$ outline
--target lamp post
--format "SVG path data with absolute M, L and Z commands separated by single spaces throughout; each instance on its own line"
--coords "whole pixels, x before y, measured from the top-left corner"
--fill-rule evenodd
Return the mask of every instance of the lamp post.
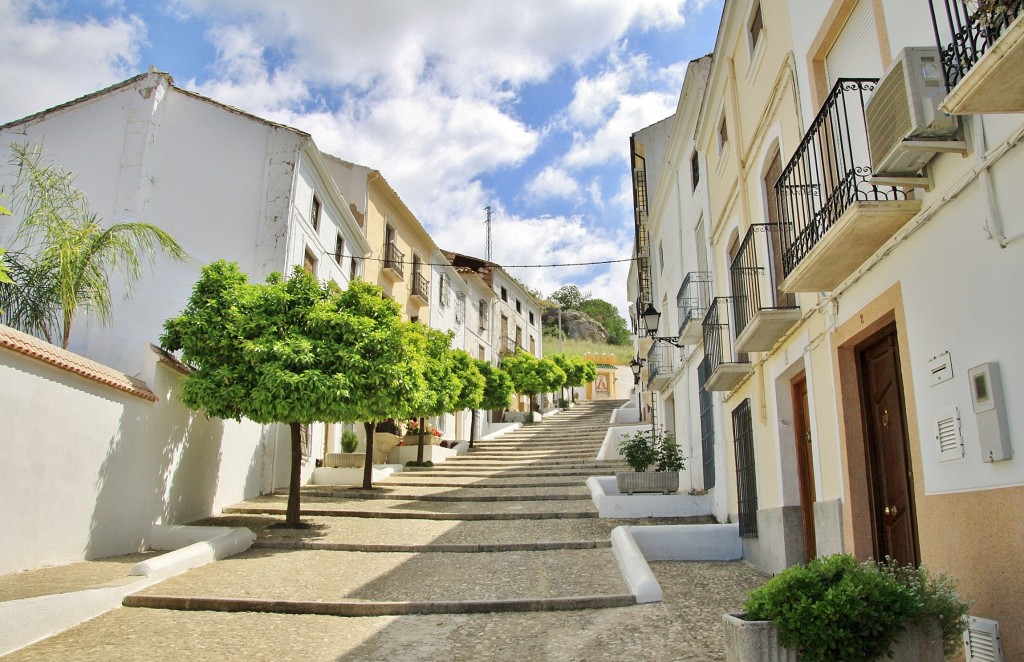
M 629 365 L 633 375 L 634 381 L 634 385 L 639 387 L 640 381 L 640 375 L 644 361 L 638 355 L 631 361 Z M 642 405 L 641 396 L 642 388 L 637 388 L 638 398 L 638 414 L 642 420 Z

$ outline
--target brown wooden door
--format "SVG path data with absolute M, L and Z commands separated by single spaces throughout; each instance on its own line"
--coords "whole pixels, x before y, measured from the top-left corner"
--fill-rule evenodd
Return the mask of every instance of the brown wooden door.
M 792 381 L 792 388 L 797 468 L 803 528 L 803 537 L 805 560 L 809 561 L 817 556 L 816 547 L 814 508 L 816 497 L 814 478 L 814 473 L 807 384 L 806 375 L 802 374 Z
M 890 556 L 904 564 L 911 563 L 917 564 L 919 560 L 911 471 L 906 428 L 904 402 L 895 329 L 891 327 L 881 336 L 858 349 L 866 444 L 868 455 L 868 475 L 871 485 L 872 506 L 871 510 L 875 535 L 875 558 L 880 559 Z

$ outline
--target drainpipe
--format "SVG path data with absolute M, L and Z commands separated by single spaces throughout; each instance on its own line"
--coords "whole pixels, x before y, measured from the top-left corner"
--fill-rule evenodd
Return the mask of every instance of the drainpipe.
M 980 180 L 986 201 L 986 230 L 990 238 L 997 242 L 1002 248 L 1006 247 L 1007 241 L 997 207 L 991 175 L 987 166 L 987 145 L 983 115 L 975 113 L 972 117 L 972 131 L 975 141 L 975 149 Z

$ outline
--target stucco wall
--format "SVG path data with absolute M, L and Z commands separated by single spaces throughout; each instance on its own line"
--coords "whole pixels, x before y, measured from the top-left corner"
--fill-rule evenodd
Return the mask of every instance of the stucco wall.
M 0 548 L 0 573 L 136 551 L 143 548 L 153 523 L 184 523 L 218 512 L 222 507 L 261 493 L 263 458 L 273 440 L 262 427 L 250 422 L 224 422 L 191 412 L 176 400 L 183 376 L 158 362 L 151 351 L 142 377 L 160 400 L 154 404 L 7 350 L 0 350 L 0 429 L 4 429 L 4 443 L 0 445 L 0 482 L 5 486 L 0 515 L 8 534 Z

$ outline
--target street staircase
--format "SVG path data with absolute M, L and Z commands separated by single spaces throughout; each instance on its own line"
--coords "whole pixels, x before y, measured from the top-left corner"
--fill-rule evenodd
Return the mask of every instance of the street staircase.
M 610 475 L 625 468 L 620 461 L 596 461 L 616 401 L 587 402 L 489 441 L 478 442 L 470 452 L 433 467 L 405 470 L 368 491 L 346 486 L 308 486 L 302 489 L 302 518 L 311 528 L 299 530 L 267 527 L 283 518 L 288 494 L 277 494 L 240 503 L 209 523 L 251 527 L 259 533 L 254 547 L 245 553 L 189 571 L 124 599 L 125 606 L 186 610 L 253 611 L 350 616 L 560 610 L 617 607 L 635 604 L 611 550 L 610 531 L 620 524 L 681 523 L 673 519 L 630 521 L 599 519 L 585 482 L 589 475 Z

